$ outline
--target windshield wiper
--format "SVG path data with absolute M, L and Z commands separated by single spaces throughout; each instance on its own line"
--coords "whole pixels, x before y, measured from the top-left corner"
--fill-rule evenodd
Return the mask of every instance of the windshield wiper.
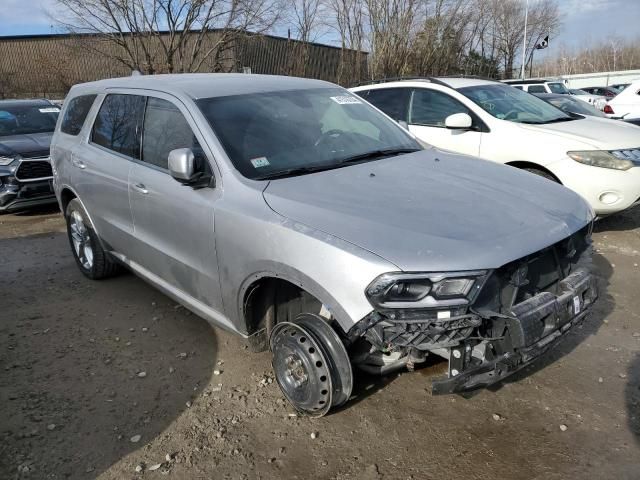
M 310 173 L 328 170 L 338 168 L 342 165 L 338 164 L 325 164 L 327 165 L 304 166 L 292 168 L 287 169 L 278 171 L 258 177 L 254 177 L 255 180 L 269 180 L 294 176 Z
M 348 157 L 341 159 L 339 163 L 343 165 L 347 164 L 356 163 L 361 161 L 397 155 L 415 152 L 421 150 L 416 148 L 398 148 L 394 149 L 383 149 L 375 150 L 361 154 L 356 155 Z
M 577 120 L 577 118 L 567 117 L 560 117 L 546 121 L 522 121 L 519 123 L 537 125 L 542 125 L 546 124 L 563 122 Z
M 294 176 L 340 168 L 352 164 L 368 160 L 407 153 L 411 153 L 421 150 L 416 148 L 398 148 L 396 149 L 380 149 L 344 158 L 335 163 L 321 165 L 301 166 L 274 172 L 266 175 L 253 178 L 256 180 L 270 180 Z

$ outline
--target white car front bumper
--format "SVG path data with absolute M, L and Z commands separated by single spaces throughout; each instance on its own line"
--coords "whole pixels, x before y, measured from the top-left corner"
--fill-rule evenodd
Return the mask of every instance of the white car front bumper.
M 585 198 L 593 208 L 596 214 L 600 216 L 612 214 L 640 204 L 640 165 L 625 171 L 590 166 L 579 163 L 568 158 L 548 166 L 565 186 L 575 191 Z

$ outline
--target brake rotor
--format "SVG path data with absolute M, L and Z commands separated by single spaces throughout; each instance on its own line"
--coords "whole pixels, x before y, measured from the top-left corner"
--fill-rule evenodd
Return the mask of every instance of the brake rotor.
M 311 314 L 301 314 L 292 322 L 282 322 L 275 325 L 270 337 L 270 346 L 272 354 L 272 364 L 277 381 L 285 397 L 300 412 L 313 416 L 324 416 L 331 407 L 341 405 L 349 398 L 352 388 L 352 376 L 350 362 L 345 348 L 337 334 L 321 317 Z

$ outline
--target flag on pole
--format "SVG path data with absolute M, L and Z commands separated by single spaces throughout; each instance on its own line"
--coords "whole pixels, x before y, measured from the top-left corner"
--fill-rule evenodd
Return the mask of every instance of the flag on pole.
M 548 47 L 549 37 L 549 35 L 547 35 L 540 43 L 535 46 L 535 49 L 544 49 Z

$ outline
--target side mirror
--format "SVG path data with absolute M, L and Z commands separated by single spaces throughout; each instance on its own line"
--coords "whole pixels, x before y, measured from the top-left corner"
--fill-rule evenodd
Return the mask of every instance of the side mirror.
M 472 118 L 468 114 L 464 113 L 457 113 L 449 116 L 445 119 L 445 127 L 451 129 L 470 129 L 472 126 Z
M 195 156 L 190 148 L 181 148 L 179 149 L 175 149 L 169 152 L 168 163 L 169 172 L 173 178 L 182 183 L 188 183 L 194 180 L 195 173 Z
M 168 157 L 168 168 L 171 176 L 180 183 L 197 188 L 212 186 L 212 176 L 205 173 L 202 163 L 190 148 L 181 148 L 170 151 Z

